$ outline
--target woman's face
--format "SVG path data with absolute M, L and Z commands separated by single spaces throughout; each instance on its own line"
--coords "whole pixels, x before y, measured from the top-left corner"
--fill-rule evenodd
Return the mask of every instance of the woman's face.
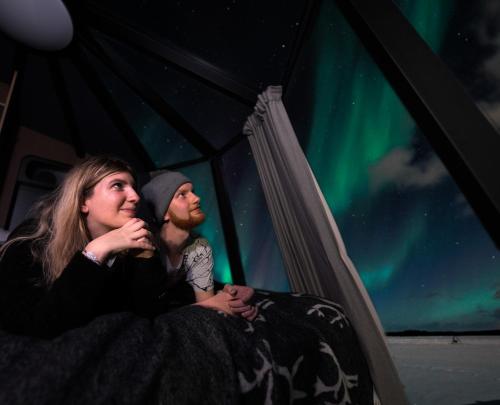
M 140 199 L 134 188 L 135 185 L 134 180 L 130 173 L 126 172 L 116 172 L 105 177 L 95 185 L 91 196 L 86 199 L 81 207 L 81 212 L 86 215 L 86 224 L 93 239 L 115 229 L 119 228 L 136 216 L 136 211 L 137 205 Z

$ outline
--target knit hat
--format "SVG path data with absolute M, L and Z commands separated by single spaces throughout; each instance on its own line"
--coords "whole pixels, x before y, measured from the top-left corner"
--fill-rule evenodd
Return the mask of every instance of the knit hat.
M 159 224 L 163 223 L 164 216 L 177 189 L 183 184 L 192 182 L 189 178 L 179 172 L 167 171 L 153 178 L 146 184 L 142 187 L 141 191 L 145 200 L 153 211 L 155 218 Z

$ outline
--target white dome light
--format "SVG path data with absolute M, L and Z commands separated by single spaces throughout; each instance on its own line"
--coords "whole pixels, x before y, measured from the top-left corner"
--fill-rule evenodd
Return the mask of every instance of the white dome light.
M 44 50 L 59 50 L 64 48 L 71 42 L 73 35 L 73 26 L 71 18 L 65 6 L 61 0 L 0 0 L 0 30 L 16 40 L 37 49 Z

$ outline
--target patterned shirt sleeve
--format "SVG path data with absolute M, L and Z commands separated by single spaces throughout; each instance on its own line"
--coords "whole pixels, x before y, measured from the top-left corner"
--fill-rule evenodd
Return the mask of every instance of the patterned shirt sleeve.
M 186 248 L 184 255 L 184 264 L 186 271 L 186 281 L 192 286 L 195 291 L 208 291 L 214 289 L 213 272 L 214 261 L 213 261 L 212 250 L 207 240 L 203 238 L 199 238 Z

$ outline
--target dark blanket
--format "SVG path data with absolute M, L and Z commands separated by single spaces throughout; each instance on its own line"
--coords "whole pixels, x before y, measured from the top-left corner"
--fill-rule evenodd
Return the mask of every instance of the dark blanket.
M 259 308 L 259 316 L 252 322 L 195 306 L 183 307 L 158 317 L 152 321 L 127 313 L 102 316 L 84 327 L 70 331 L 52 340 L 43 340 L 0 332 L 0 404 L 223 404 L 373 404 L 373 390 L 367 367 L 355 334 L 341 308 L 332 302 L 320 298 L 296 294 L 285 294 L 256 291 L 255 302 Z

